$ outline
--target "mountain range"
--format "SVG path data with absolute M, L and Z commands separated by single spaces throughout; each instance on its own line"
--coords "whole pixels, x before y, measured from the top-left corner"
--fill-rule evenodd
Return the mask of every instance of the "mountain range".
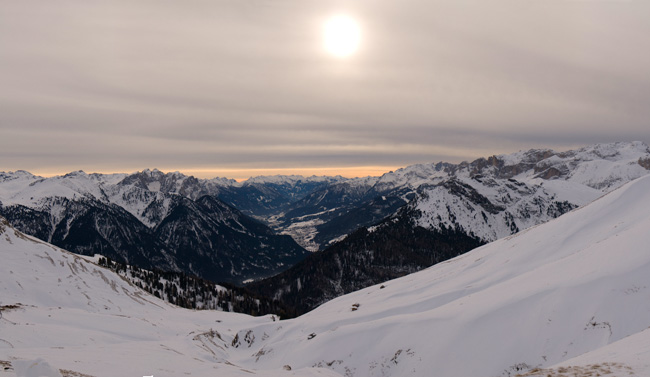
M 376 186 L 403 192 L 412 187 L 412 196 L 404 206 L 377 224 L 360 228 L 322 252 L 310 256 L 290 269 L 268 279 L 248 285 L 256 292 L 279 300 L 303 313 L 335 297 L 425 268 L 468 251 L 482 244 L 494 241 L 548 221 L 590 202 L 632 180 L 650 173 L 650 148 L 641 142 L 595 145 L 572 151 L 558 153 L 550 150 L 534 150 L 476 160 L 470 163 L 418 165 L 400 170 L 380 178 Z
M 19 229 L 43 240 L 77 253 L 87 255 L 99 254 L 148 269 L 180 271 L 214 281 L 241 283 L 247 279 L 269 276 L 290 267 L 309 253 L 294 242 L 290 236 L 277 234 L 272 229 L 204 191 L 214 186 L 215 179 L 199 186 L 196 179 L 173 173 L 165 174 L 158 171 L 145 171 L 130 175 L 119 174 L 111 175 L 89 174 L 78 172 L 51 178 L 36 177 L 26 172 L 0 173 L 0 213 Z
M 0 173 L 0 213 L 21 231 L 74 252 L 87 255 L 97 253 L 144 268 L 179 271 L 211 280 L 241 284 L 286 272 L 252 287 L 258 291 L 307 310 L 338 295 L 424 268 L 465 252 L 477 246 L 544 222 L 585 204 L 635 178 L 648 174 L 650 167 L 650 147 L 640 142 L 593 145 L 564 153 L 541 149 L 489 157 L 459 164 L 439 163 L 414 165 L 376 177 L 363 178 L 280 176 L 252 178 L 242 183 L 223 178 L 199 179 L 179 173 L 163 173 L 154 169 L 128 174 L 87 174 L 80 171 L 61 176 L 42 178 L 23 171 Z
M 282 322 L 272 315 L 257 317 L 219 311 L 196 311 L 175 307 L 140 289 L 109 270 L 93 263 L 92 259 L 67 252 L 16 230 L 5 220 L 0 218 L 0 250 L 2 254 L 0 289 L 0 376 L 97 377 L 121 375 L 190 376 L 303 376 L 339 377 L 420 376 L 471 377 L 650 376 L 650 301 L 648 297 L 650 258 L 650 176 L 636 179 L 582 207 L 560 217 L 500 239 L 422 271 L 339 297 L 300 317 Z

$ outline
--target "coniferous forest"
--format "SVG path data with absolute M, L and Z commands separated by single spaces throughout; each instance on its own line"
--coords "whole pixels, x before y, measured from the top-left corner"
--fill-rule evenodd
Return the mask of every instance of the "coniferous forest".
M 287 308 L 277 300 L 272 300 L 253 293 L 245 288 L 226 283 L 217 284 L 207 280 L 186 274 L 182 272 L 154 270 L 147 270 L 105 257 L 100 257 L 98 261 L 99 265 L 110 269 L 131 283 L 155 296 L 175 305 L 185 308 L 199 310 L 217 310 L 241 313 L 257 316 L 272 314 L 278 316 L 282 319 L 296 317 L 295 311 Z

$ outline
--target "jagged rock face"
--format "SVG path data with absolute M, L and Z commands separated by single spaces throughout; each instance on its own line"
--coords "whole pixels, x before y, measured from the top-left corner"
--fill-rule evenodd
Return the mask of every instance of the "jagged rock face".
M 186 180 L 191 184 L 191 179 L 182 175 L 172 173 L 166 174 L 157 170 L 146 170 L 125 177 L 120 183 L 120 185 L 127 186 L 132 186 L 146 190 L 159 191 L 165 193 L 176 193 L 180 191 L 183 186 L 187 187 Z
M 507 164 L 505 160 L 497 156 L 492 156 L 486 159 L 482 158 L 478 159 L 467 165 L 461 164 L 457 166 L 453 169 L 449 169 L 454 175 L 460 171 L 468 169 L 471 175 L 484 174 L 491 174 L 494 178 L 503 179 L 508 179 L 527 171 L 531 169 L 536 169 L 537 164 L 541 161 L 547 159 L 556 154 L 551 150 L 532 150 L 524 154 L 520 160 L 515 164 Z
M 638 163 L 641 166 L 648 170 L 650 170 L 650 158 L 639 158 Z
M 579 206 L 565 200 L 558 200 L 555 195 L 548 192 L 541 186 L 531 185 L 511 179 L 497 180 L 475 176 L 470 179 L 454 178 L 434 186 L 422 187 L 415 199 L 407 205 L 418 225 L 428 229 L 452 228 L 460 230 L 464 233 L 488 242 L 513 234 L 519 231 L 555 218 Z

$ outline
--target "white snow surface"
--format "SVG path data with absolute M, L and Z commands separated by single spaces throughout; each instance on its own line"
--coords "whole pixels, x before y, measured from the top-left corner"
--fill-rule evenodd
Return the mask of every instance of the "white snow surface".
M 281 376 L 410 376 L 491 377 L 523 374 L 534 368 L 559 368 L 566 365 L 585 366 L 599 362 L 617 363 L 622 375 L 648 376 L 650 365 L 650 255 L 650 177 L 640 178 L 588 205 L 549 222 L 500 240 L 428 269 L 338 298 L 297 319 L 278 322 L 269 317 L 256 318 L 234 313 L 194 311 L 173 307 L 135 288 L 116 275 L 84 259 L 18 233 L 6 224 L 0 225 L 0 277 L 0 305 L 22 304 L 18 309 L 3 310 L 0 325 L 0 360 L 14 362 L 41 358 L 52 367 L 97 376 L 135 375 L 176 376 L 242 376 L 246 375 Z
M 59 369 L 91 376 L 180 376 L 184 375 L 203 376 L 338 376 L 334 372 L 316 368 L 288 371 L 281 366 L 276 370 L 270 369 L 260 373 L 229 363 L 227 350 L 237 328 L 273 322 L 272 316 L 255 318 L 245 315 L 216 311 L 193 311 L 175 307 L 152 296 L 127 282 L 117 275 L 81 257 L 17 232 L 0 217 L 0 250 L 2 261 L 0 268 L 0 305 L 3 309 L 0 321 L 0 361 L 9 362 L 18 376 L 55 376 Z
M 9 205 L 18 204 L 31 207 L 41 205 L 46 198 L 59 197 L 71 199 L 76 198 L 102 198 L 106 195 L 102 192 L 103 181 L 97 178 L 102 176 L 89 175 L 81 171 L 69 173 L 63 176 L 59 176 L 48 178 L 44 178 L 32 175 L 22 174 L 2 173 L 4 180 L 0 180 L 0 196 L 3 205 L 8 206 Z M 114 177 L 111 175 L 107 175 L 109 180 Z

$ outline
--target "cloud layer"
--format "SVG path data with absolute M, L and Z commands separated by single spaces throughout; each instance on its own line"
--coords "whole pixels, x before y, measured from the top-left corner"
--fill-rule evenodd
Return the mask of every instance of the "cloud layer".
M 441 160 L 455 161 L 533 147 L 568 148 L 595 142 L 639 140 L 650 142 L 650 22 L 649 1 L 583 1 L 549 0 L 507 1 L 365 0 L 338 2 L 307 0 L 116 0 L 109 2 L 70 0 L 2 1 L 0 13 L 0 170 L 22 169 L 49 172 L 83 169 L 91 171 L 129 171 L 150 167 L 165 169 L 265 169 L 371 166 L 395 166 Z M 336 13 L 346 13 L 358 20 L 363 32 L 360 51 L 348 59 L 334 59 L 322 49 L 321 31 L 324 20 Z

